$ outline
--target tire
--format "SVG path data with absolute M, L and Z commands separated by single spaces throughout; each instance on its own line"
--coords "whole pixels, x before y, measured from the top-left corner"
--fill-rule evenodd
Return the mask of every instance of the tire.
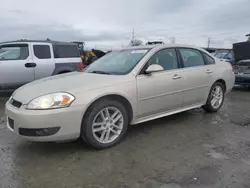
M 125 108 L 120 102 L 114 100 L 110 100 L 104 99 L 106 100 L 101 100 L 95 103 L 87 110 L 86 114 L 83 119 L 82 123 L 81 132 L 81 137 L 87 144 L 96 149 L 103 149 L 116 145 L 124 136 L 127 130 L 128 126 L 128 114 Z M 104 138 L 105 138 L 106 138 L 108 133 L 107 132 L 109 132 L 110 139 L 105 140 L 105 139 L 101 143 L 102 135 L 104 134 Z M 113 115 L 115 115 L 115 111 L 116 112 L 118 113 L 113 119 L 113 124 L 110 122 L 112 118 Z M 106 129 L 100 131 L 101 132 L 98 131 L 94 133 L 94 128 L 98 129 Z M 108 109 L 110 119 L 109 121 L 107 117 L 107 113 L 106 109 Z M 123 116 L 116 122 L 115 123 L 115 118 L 119 118 L 117 117 Z M 96 127 L 94 127 L 94 123 L 98 124 L 102 124 L 104 125 L 99 125 Z M 117 123 L 116 125 L 114 124 L 118 122 L 120 125 L 119 130 Z M 114 131 L 118 134 L 115 134 L 111 131 Z M 103 122 L 107 122 L 108 120 L 108 123 L 103 124 Z M 114 112 L 112 115 L 112 111 L 114 111 Z M 102 113 L 103 111 L 103 115 L 102 117 Z M 95 121 L 99 120 L 99 122 Z M 119 114 L 117 111 L 118 110 Z
M 225 92 L 225 87 L 222 83 L 218 82 L 214 83 L 210 90 L 208 98 L 206 103 L 203 107 L 204 110 L 210 113 L 213 113 L 219 111 L 222 106 L 224 102 Z M 222 97 L 220 103 L 219 100 L 216 104 L 218 105 L 214 105 L 213 102 L 213 93 L 214 93 L 216 88 L 220 88 L 221 90 L 221 94 L 220 96 Z
M 63 72 L 59 72 L 58 75 L 63 74 L 70 73 L 72 71 L 61 71 Z

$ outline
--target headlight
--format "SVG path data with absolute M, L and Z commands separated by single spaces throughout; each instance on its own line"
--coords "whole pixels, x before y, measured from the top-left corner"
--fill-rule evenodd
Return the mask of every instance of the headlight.
M 52 93 L 54 94 L 50 94 L 42 96 L 41 96 L 30 101 L 27 107 L 27 109 L 34 110 L 54 109 L 59 108 L 67 107 L 74 101 L 75 97 L 70 94 L 66 93 Z

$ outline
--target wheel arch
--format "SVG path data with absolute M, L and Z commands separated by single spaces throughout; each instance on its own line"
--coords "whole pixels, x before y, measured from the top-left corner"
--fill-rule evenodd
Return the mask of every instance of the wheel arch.
M 77 63 L 55 63 L 55 68 L 52 74 L 52 75 L 56 75 L 60 74 L 65 73 L 76 71 L 78 71 L 78 68 Z
M 119 102 L 124 105 L 125 108 L 128 113 L 129 121 L 130 124 L 133 118 L 133 108 L 131 104 L 128 99 L 124 96 L 120 94 L 108 94 L 106 95 L 100 96 L 96 98 L 92 101 L 89 104 L 86 108 L 85 112 L 83 116 L 83 120 L 85 118 L 88 113 L 88 112 L 94 104 L 102 100 L 109 99 L 115 100 Z
M 213 83 L 220 83 L 225 87 L 223 88 L 225 93 L 227 90 L 227 86 L 225 80 L 220 78 L 220 79 L 217 80 Z
M 57 73 L 58 74 L 62 74 L 72 72 L 71 70 L 64 70 Z

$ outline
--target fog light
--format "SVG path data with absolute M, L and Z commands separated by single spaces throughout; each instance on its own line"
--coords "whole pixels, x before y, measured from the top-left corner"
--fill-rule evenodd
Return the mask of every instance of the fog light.
M 50 136 L 56 134 L 60 129 L 60 127 L 53 127 L 49 128 L 35 129 L 33 129 L 19 128 L 19 134 L 23 136 L 30 136 L 35 137 L 39 136 L 37 137 L 42 136 Z

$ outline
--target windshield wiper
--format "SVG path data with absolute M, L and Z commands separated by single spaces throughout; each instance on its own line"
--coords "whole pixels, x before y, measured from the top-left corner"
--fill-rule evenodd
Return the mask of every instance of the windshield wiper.
M 102 71 L 92 71 L 88 73 L 102 74 L 110 75 L 110 73 Z

